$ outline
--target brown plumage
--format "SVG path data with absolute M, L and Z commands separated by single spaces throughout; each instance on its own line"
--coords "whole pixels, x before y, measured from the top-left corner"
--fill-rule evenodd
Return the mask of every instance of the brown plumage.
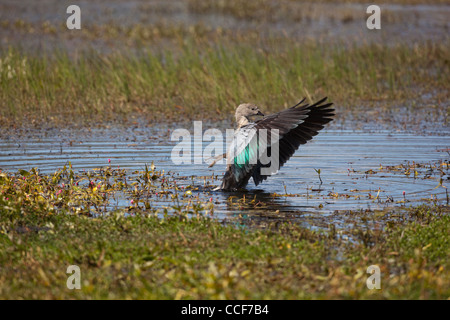
M 251 176 L 257 185 L 279 170 L 301 145 L 306 143 L 322 129 L 326 123 L 332 121 L 334 110 L 331 103 L 325 103 L 327 97 L 311 105 L 304 103 L 304 99 L 294 106 L 290 108 L 268 116 L 256 121 L 251 120 L 253 116 L 262 114 L 258 107 L 252 104 L 244 104 L 239 106 L 236 111 L 236 119 L 238 128 L 227 155 L 227 169 L 219 189 L 224 190 L 233 190 L 245 188 Z M 272 143 L 271 136 L 273 129 L 278 130 L 278 136 Z M 278 156 L 271 153 L 278 149 Z M 267 164 L 267 157 L 271 157 L 271 162 Z

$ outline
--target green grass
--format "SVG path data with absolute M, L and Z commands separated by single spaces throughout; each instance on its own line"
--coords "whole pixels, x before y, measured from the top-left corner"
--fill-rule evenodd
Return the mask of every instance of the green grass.
M 107 169 L 99 174 L 88 173 L 79 175 L 71 174 L 70 167 L 50 175 L 42 175 L 35 171 L 21 171 L 16 174 L 0 173 L 0 299 L 143 299 L 300 299 L 304 298 L 385 299 L 448 299 L 450 295 L 449 227 L 450 223 L 449 208 L 444 206 L 423 206 L 405 210 L 399 220 L 389 218 L 385 227 L 376 231 L 354 227 L 352 231 L 357 237 L 351 242 L 339 236 L 339 230 L 313 231 L 291 224 L 273 224 L 262 230 L 222 223 L 205 215 L 204 210 L 176 209 L 178 214 L 157 218 L 154 211 L 137 206 L 93 216 L 95 205 L 118 190 L 125 191 L 123 185 L 124 171 Z M 134 180 L 143 182 L 152 193 L 165 183 L 161 172 L 151 169 Z M 371 265 L 378 265 L 381 270 L 381 290 L 370 290 L 366 288 L 367 268 Z M 81 271 L 81 290 L 70 290 L 65 286 L 68 276 L 66 272 L 68 265 L 78 265 Z M 135 184 L 129 181 L 129 193 L 137 200 L 137 195 L 132 193 Z M 211 209 L 211 203 L 200 203 L 195 207 Z M 138 190 L 146 190 L 141 185 Z
M 95 52 L 85 52 L 73 57 L 64 52 L 38 56 L 11 49 L 0 52 L 0 122 L 7 123 L 27 120 L 39 123 L 60 121 L 67 125 L 67 119 L 103 121 L 131 117 L 178 120 L 189 118 L 217 119 L 230 118 L 239 103 L 250 101 L 259 104 L 267 113 L 290 106 L 303 96 L 315 99 L 328 95 L 340 108 L 339 115 L 365 112 L 376 106 L 376 110 L 388 110 L 394 105 L 435 105 L 435 109 L 443 111 L 450 73 L 445 44 L 403 45 L 389 47 L 370 45 L 348 48 L 337 45 L 301 45 L 285 40 L 274 39 L 265 41 L 265 46 L 260 48 L 245 44 L 229 43 L 209 45 L 205 43 L 187 40 L 176 50 L 163 50 L 159 53 L 118 53 L 106 55 Z M 423 101 L 420 94 L 433 93 L 433 101 Z
M 0 171 L 0 299 L 303 299 L 450 299 L 449 207 L 433 205 L 379 213 L 358 211 L 342 213 L 378 224 L 375 230 L 356 225 L 337 231 L 334 225 L 315 231 L 286 223 L 257 226 L 242 217 L 237 224 L 214 221 L 214 203 L 196 196 L 191 187 L 177 187 L 175 178 L 151 167 L 130 177 L 128 171 L 107 167 L 92 172 L 74 173 L 69 166 L 50 175 L 22 170 L 15 174 Z M 397 45 L 356 42 L 313 43 L 271 30 L 274 23 L 315 25 L 315 21 L 324 17 L 331 24 L 356 24 L 361 18 L 357 10 L 343 7 L 325 11 L 309 10 L 310 5 L 298 6 L 296 2 L 259 0 L 255 2 L 189 0 L 187 10 L 197 14 L 216 14 L 261 23 L 238 30 L 199 22 L 184 24 L 162 19 L 152 24 L 134 20 L 128 25 L 119 25 L 106 16 L 105 20 L 87 23 L 79 33 L 70 33 L 63 22 L 29 21 L 17 18 L 0 22 L 5 41 L 13 46 L 0 48 L 0 127 L 18 128 L 30 125 L 88 126 L 104 122 L 141 119 L 160 122 L 231 119 L 237 104 L 244 102 L 257 103 L 266 114 L 290 106 L 304 96 L 311 100 L 328 96 L 337 106 L 337 120 L 355 119 L 398 122 L 402 112 L 410 122 L 416 117 L 443 127 L 448 124 L 449 43 L 423 42 Z M 82 290 L 67 290 L 67 267 L 74 264 L 81 268 Z M 367 268 L 370 264 L 381 267 L 381 290 L 367 290 Z M 418 25 L 417 21 L 398 12 L 385 10 L 383 16 L 387 23 Z M 51 43 L 71 39 L 82 48 L 95 48 L 98 41 L 101 50 L 56 51 Z M 50 47 L 49 51 L 27 51 L 14 44 L 35 37 Z M 118 197 L 126 198 L 131 204 L 113 212 L 108 206 Z M 144 3 L 138 10 L 153 12 L 158 8 Z M 236 204 L 244 213 L 246 208 L 239 198 Z M 361 2 L 350 0 L 327 0 L 323 2 Z M 398 0 L 400 4 L 420 2 L 415 0 Z M 426 3 L 445 3 L 441 0 L 433 0 Z

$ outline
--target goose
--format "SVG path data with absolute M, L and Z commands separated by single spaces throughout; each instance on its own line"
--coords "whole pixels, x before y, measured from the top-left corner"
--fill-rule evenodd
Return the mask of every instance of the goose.
M 326 102 L 327 96 L 314 104 L 305 103 L 305 98 L 292 107 L 271 115 L 265 116 L 256 105 L 249 103 L 240 104 L 237 108 L 235 114 L 237 127 L 227 153 L 216 157 L 210 167 L 222 158 L 227 158 L 227 167 L 220 186 L 213 190 L 233 191 L 245 188 L 251 176 L 256 186 L 278 171 L 302 144 L 306 144 L 310 140 L 329 122 L 333 120 L 334 110 L 332 103 Z M 254 121 L 255 116 L 264 116 L 261 119 Z

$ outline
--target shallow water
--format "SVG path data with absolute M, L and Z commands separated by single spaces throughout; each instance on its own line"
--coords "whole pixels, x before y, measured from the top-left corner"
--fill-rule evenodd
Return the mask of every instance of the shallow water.
M 331 130 L 322 132 L 306 145 L 302 146 L 278 173 L 255 188 L 251 180 L 247 192 L 213 192 L 210 184 L 219 185 L 226 164 L 218 164 L 209 169 L 207 163 L 176 165 L 172 162 L 171 153 L 177 142 L 170 141 L 170 132 L 166 129 L 147 129 L 131 128 L 124 130 L 111 128 L 84 132 L 51 130 L 43 132 L 31 132 L 27 134 L 3 136 L 0 140 L 0 169 L 12 172 L 22 169 L 40 168 L 41 173 L 52 173 L 70 161 L 75 171 L 89 170 L 107 166 L 110 158 L 112 166 L 132 171 L 141 170 L 153 161 L 158 170 L 175 173 L 175 180 L 179 186 L 193 184 L 200 188 L 196 193 L 203 199 L 213 199 L 215 206 L 214 215 L 220 219 L 236 217 L 246 220 L 270 221 L 287 220 L 316 227 L 332 223 L 338 226 L 349 223 L 341 212 L 352 210 L 370 210 L 417 205 L 423 203 L 448 204 L 448 196 L 445 188 L 449 183 L 450 136 L 379 133 L 348 132 Z M 125 194 L 110 205 L 118 208 L 128 206 L 131 202 Z M 162 199 L 155 205 L 166 206 L 169 202 Z M 321 185 L 317 172 L 313 169 L 321 169 Z M 211 142 L 203 142 L 204 148 Z

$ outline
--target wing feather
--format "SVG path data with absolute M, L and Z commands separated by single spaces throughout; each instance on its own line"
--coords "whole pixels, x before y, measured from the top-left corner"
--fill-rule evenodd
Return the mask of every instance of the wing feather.
M 314 137 L 328 122 L 332 121 L 334 115 L 334 109 L 331 103 L 325 103 L 326 97 L 311 105 L 304 103 L 305 98 L 292 107 L 266 117 L 256 122 L 240 128 L 234 137 L 227 158 L 229 160 L 221 188 L 226 190 L 243 188 L 247 184 L 250 177 L 252 176 L 256 186 L 267 178 L 267 177 L 277 172 L 289 159 L 301 145 L 306 143 Z M 275 146 L 277 144 L 279 152 L 277 161 L 278 165 L 274 167 L 269 163 L 265 164 L 261 162 L 261 155 L 267 158 L 272 156 L 271 153 Z M 272 130 L 278 130 L 278 139 L 272 141 Z M 267 138 L 261 133 L 261 129 L 265 129 L 267 133 Z M 261 169 L 266 168 L 269 174 L 262 174 Z M 266 142 L 266 148 L 262 142 Z

